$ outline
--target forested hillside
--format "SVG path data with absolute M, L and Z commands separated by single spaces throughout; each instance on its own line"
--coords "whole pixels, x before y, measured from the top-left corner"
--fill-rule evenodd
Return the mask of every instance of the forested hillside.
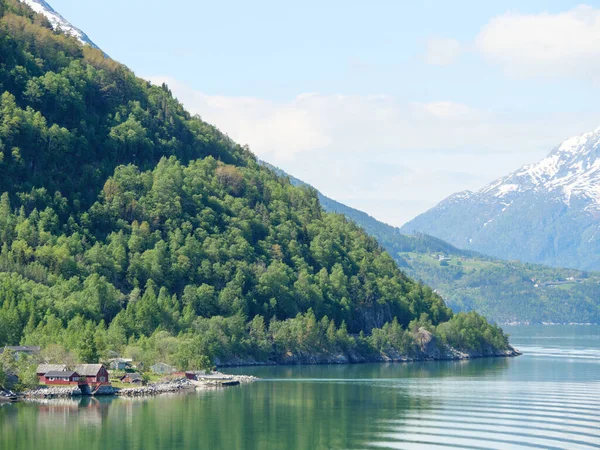
M 563 324 L 576 323 L 600 323 L 600 275 L 594 271 L 589 273 L 571 269 L 565 269 L 478 256 L 462 256 L 458 254 L 439 252 L 418 253 L 411 251 L 398 254 L 405 264 L 403 269 L 406 273 L 434 287 L 454 311 L 476 311 L 491 320 L 501 323 L 559 323 Z
M 15 0 L 0 0 L 0 193 L 0 344 L 30 344 L 76 354 L 81 360 L 94 361 L 114 351 L 147 362 L 166 360 L 184 368 L 198 367 L 210 359 L 226 360 L 250 355 L 259 360 L 292 351 L 337 351 L 361 346 L 363 353 L 390 346 L 408 351 L 415 345 L 407 328 L 410 323 L 438 331 L 441 341 L 466 349 L 507 348 L 507 339 L 499 329 L 474 316 L 455 317 L 433 290 L 406 277 L 387 253 L 359 227 L 339 215 L 323 213 L 315 190 L 297 187 L 256 162 L 255 156 L 197 117 L 191 117 L 165 86 L 153 86 L 97 50 L 81 46 L 74 38 L 52 31 L 46 20 Z M 377 327 L 376 342 L 368 335 Z M 348 333 L 367 333 L 354 338 Z
M 459 249 L 440 239 L 421 233 L 410 235 L 403 234 L 399 229 L 378 221 L 364 212 L 354 209 L 318 193 L 319 199 L 325 210 L 342 214 L 360 226 L 386 249 L 406 274 L 431 286 L 444 297 L 447 304 L 455 311 L 476 311 L 491 320 L 501 323 L 600 323 L 600 274 L 515 261 L 506 261 L 467 250 Z M 293 185 L 308 186 L 304 182 L 288 175 L 279 169 L 264 163 L 283 176 L 288 176 Z

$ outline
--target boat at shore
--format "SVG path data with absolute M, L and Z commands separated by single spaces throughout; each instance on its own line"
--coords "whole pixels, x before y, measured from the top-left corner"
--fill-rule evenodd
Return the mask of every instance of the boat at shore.
M 235 376 L 219 373 L 203 374 L 197 373 L 194 377 L 189 379 L 192 384 L 197 387 L 216 386 L 232 386 L 240 384 L 240 379 Z
M 215 380 L 189 380 L 193 385 L 197 387 L 208 387 L 206 386 L 215 387 L 221 386 L 225 387 L 239 385 L 241 381 L 234 379 L 219 379 Z
M 0 395 L 0 403 L 13 403 L 18 401 L 19 397 L 16 395 Z

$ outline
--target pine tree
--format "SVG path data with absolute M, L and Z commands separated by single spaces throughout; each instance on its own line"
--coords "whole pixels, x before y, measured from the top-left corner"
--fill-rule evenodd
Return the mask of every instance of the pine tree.
M 94 333 L 93 329 L 87 328 L 82 339 L 79 344 L 78 350 L 79 358 L 82 363 L 98 363 L 99 357 L 96 345 Z

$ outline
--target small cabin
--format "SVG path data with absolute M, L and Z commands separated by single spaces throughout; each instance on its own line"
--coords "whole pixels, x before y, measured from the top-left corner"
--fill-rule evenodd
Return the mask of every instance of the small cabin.
M 81 378 L 81 380 L 88 384 L 94 385 L 105 384 L 109 384 L 109 375 L 107 369 L 101 364 L 79 364 L 73 370 L 78 373 Z
M 120 376 L 120 381 L 124 383 L 137 384 L 142 384 L 143 380 L 142 376 L 138 373 L 126 373 L 126 374 L 121 377 Z
M 39 364 L 36 370 L 36 373 L 40 382 L 45 384 L 45 375 L 49 372 L 53 371 L 56 372 L 64 372 L 68 370 L 66 365 L 62 364 Z
M 202 377 L 206 375 L 206 371 L 187 371 L 185 372 L 185 376 L 187 379 L 194 380 L 198 380 Z
M 80 385 L 80 377 L 78 373 L 74 371 L 48 371 L 43 377 L 43 382 L 47 385 Z
M 67 365 L 63 364 L 39 364 L 36 370 L 36 374 L 39 376 L 37 377 L 42 376 L 51 371 L 66 371 L 67 369 Z

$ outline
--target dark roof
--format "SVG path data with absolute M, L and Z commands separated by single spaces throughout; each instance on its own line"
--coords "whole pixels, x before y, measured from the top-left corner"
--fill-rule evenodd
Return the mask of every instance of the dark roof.
M 128 378 L 133 381 L 143 381 L 143 377 L 138 373 L 128 373 L 121 377 L 121 380 Z
M 38 374 L 46 374 L 47 372 L 54 371 L 65 371 L 67 370 L 67 366 L 63 364 L 41 364 L 37 367 L 36 372 Z
M 72 376 L 78 376 L 77 372 L 71 371 L 50 371 L 45 374 L 46 377 L 65 378 L 69 378 Z
M 96 376 L 102 367 L 103 367 L 102 364 L 80 364 L 76 366 L 75 367 L 74 369 L 79 375 L 84 376 Z
M 9 350 L 15 352 L 24 352 L 35 353 L 40 352 L 41 348 L 38 346 L 6 346 L 1 349 L 0 348 L 0 353 L 4 353 L 4 350 Z

